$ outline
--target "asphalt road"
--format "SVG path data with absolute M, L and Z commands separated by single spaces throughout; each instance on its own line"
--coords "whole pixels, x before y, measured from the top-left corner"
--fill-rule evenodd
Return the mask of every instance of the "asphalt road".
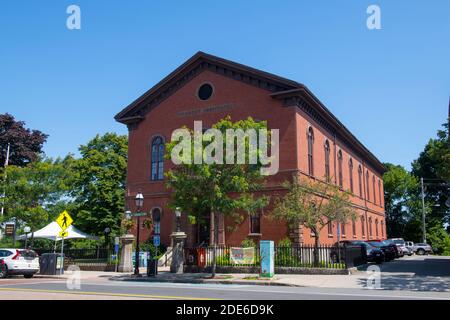
M 426 299 L 450 300 L 449 273 L 450 259 L 444 259 L 425 257 L 410 257 L 382 265 L 381 286 L 380 290 L 372 290 L 361 288 L 328 288 L 296 287 L 236 285 L 156 283 L 116 281 L 111 281 L 105 278 L 83 280 L 79 290 L 69 290 L 65 281 L 40 278 L 32 279 L 26 279 L 18 277 L 0 280 L 0 299 L 54 299 L 58 300 L 83 299 L 138 299 L 203 300 L 207 299 L 242 300 L 354 300 Z

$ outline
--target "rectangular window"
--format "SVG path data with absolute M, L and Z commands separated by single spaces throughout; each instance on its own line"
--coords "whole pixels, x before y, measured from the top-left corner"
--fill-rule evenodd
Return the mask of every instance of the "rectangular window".
M 250 233 L 253 234 L 260 234 L 261 232 L 260 224 L 261 216 L 259 212 L 250 216 Z
M 356 237 L 356 223 L 353 219 L 352 224 L 352 232 L 354 237 Z

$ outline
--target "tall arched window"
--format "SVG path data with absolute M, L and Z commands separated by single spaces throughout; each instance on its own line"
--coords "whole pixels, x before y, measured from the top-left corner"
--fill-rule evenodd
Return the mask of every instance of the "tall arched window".
M 338 171 L 339 185 L 342 189 L 343 187 L 343 176 L 342 167 L 343 157 L 342 152 L 343 151 L 339 150 L 338 155 Z
M 366 234 L 365 233 L 365 221 L 364 216 L 361 216 L 361 227 L 362 235 L 364 238 Z
M 362 175 L 362 169 L 361 165 L 359 165 L 358 170 L 358 177 L 359 189 L 360 197 L 363 198 L 363 192 Z
M 328 231 L 328 235 L 333 235 L 333 225 L 332 221 L 328 221 L 327 226 Z
M 370 201 L 370 186 L 369 173 L 370 172 L 366 171 L 366 184 L 367 192 L 366 197 L 367 195 L 367 200 Z
M 373 234 L 372 231 L 372 219 L 370 216 L 368 223 L 369 221 L 369 235 L 371 238 Z
M 385 221 L 381 220 L 381 232 L 383 238 L 384 236 L 384 222 Z
M 163 180 L 164 176 L 164 151 L 165 149 L 164 142 L 162 137 L 158 136 L 153 139 L 152 143 L 151 160 L 152 164 L 151 171 L 151 179 L 152 181 Z
M 377 238 L 379 234 L 378 229 L 378 219 L 376 219 L 375 222 L 375 228 L 376 236 Z
M 383 198 L 382 199 L 381 186 L 381 180 L 378 180 L 378 185 L 379 199 L 379 203 L 381 207 L 383 204 L 382 200 Z
M 313 152 L 314 137 L 314 133 L 312 127 L 309 127 L 308 132 L 308 169 L 309 175 L 313 176 L 314 174 Z
M 351 158 L 349 161 L 349 178 L 350 186 L 350 190 L 353 194 L 354 191 L 353 180 L 353 162 Z
M 325 171 L 326 181 L 329 182 L 330 182 L 331 178 L 330 171 L 330 147 L 329 142 L 330 141 L 326 140 L 324 148 L 325 148 Z
M 356 236 L 356 222 L 353 218 L 352 220 L 352 234 L 355 238 Z
M 376 189 L 375 176 L 373 176 L 372 182 L 373 192 L 374 200 L 374 204 L 378 203 L 377 202 L 376 195 Z
M 158 208 L 156 208 L 152 210 L 153 227 L 153 231 L 154 235 L 160 235 L 161 231 L 161 227 L 160 229 L 161 223 L 161 210 Z

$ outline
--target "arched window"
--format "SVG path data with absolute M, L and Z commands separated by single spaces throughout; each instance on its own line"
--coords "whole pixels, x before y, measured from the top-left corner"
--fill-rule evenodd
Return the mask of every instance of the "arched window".
M 343 157 L 342 152 L 343 151 L 339 150 L 338 155 L 338 171 L 339 185 L 342 189 L 343 187 L 343 178 L 342 165 Z
M 353 162 L 351 158 L 349 161 L 349 178 L 350 186 L 350 190 L 353 194 L 354 191 L 353 182 Z
M 313 176 L 314 174 L 313 152 L 314 137 L 314 133 L 312 127 L 309 127 L 308 132 L 308 169 L 309 175 Z
M 165 148 L 163 138 L 158 136 L 154 138 L 152 142 L 151 159 L 152 164 L 151 171 L 151 179 L 152 181 L 163 180 L 164 176 L 164 152 Z
M 156 208 L 152 210 L 153 227 L 153 231 L 154 235 L 160 235 L 161 231 L 160 229 L 161 221 L 161 209 L 157 208 Z
M 366 234 L 365 233 L 365 221 L 364 216 L 361 216 L 361 227 L 362 235 L 364 238 Z
M 352 233 L 355 238 L 356 236 L 356 222 L 353 218 L 352 223 Z
M 359 165 L 358 170 L 358 177 L 359 189 L 360 197 L 363 198 L 363 192 L 362 175 L 362 169 L 361 165 Z
M 333 233 L 333 226 L 332 221 L 329 221 L 327 224 L 328 231 L 328 235 L 332 235 Z
M 341 235 L 345 237 L 346 235 L 346 223 L 342 223 L 342 222 L 340 223 L 341 227 Z
M 330 182 L 331 175 L 330 174 L 330 147 L 329 142 L 330 141 L 326 140 L 325 145 L 325 171 L 326 181 L 329 182 Z
M 370 216 L 369 221 L 369 235 L 371 238 L 373 234 L 372 229 L 372 219 Z
M 373 188 L 374 204 L 378 203 L 377 202 L 376 195 L 376 189 L 375 176 L 373 176 L 372 183 Z
M 376 219 L 375 222 L 375 228 L 376 236 L 377 238 L 379 234 L 378 229 L 378 219 Z
M 381 220 L 381 232 L 383 239 L 384 237 L 384 222 L 385 221 Z
M 378 185 L 379 199 L 379 203 L 381 207 L 383 204 L 382 198 L 383 199 L 381 191 L 381 180 L 378 180 Z
M 366 197 L 367 195 L 367 200 L 370 201 L 370 186 L 369 173 L 370 172 L 366 171 L 366 184 L 367 192 Z

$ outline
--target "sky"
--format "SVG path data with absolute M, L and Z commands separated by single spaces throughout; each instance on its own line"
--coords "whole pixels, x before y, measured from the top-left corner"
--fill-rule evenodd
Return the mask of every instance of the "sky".
M 79 146 L 86 143 L 97 134 L 112 132 L 127 134 L 127 127 L 114 121 L 112 117 L 199 50 L 282 76 L 306 84 L 358 139 L 382 161 L 409 167 L 447 118 L 450 92 L 450 0 L 420 1 L 343 0 L 285 1 L 248 0 L 202 1 L 151 1 L 61 0 L 23 1 L 0 1 L 0 113 L 10 113 L 33 129 L 38 129 L 50 135 L 43 151 L 49 156 L 55 157 L 77 152 Z M 77 4 L 81 11 L 81 30 L 69 30 L 66 25 L 68 5 Z M 381 9 L 381 30 L 368 30 L 366 23 L 368 17 L 367 8 L 375 3 Z

